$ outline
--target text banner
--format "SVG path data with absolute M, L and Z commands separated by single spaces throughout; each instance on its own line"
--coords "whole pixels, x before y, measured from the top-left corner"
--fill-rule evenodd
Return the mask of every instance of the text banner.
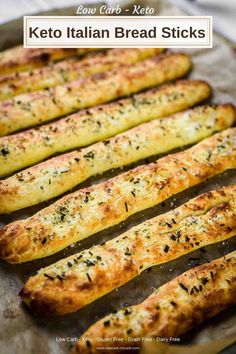
M 120 47 L 164 47 L 168 48 L 175 47 L 187 48 L 204 47 L 212 48 L 212 20 L 211 16 L 203 16 L 199 17 L 193 16 L 172 17 L 149 16 L 106 16 L 108 17 L 100 16 L 55 16 L 51 17 L 47 16 L 24 16 L 24 46 L 41 48 L 46 47 L 57 47 L 66 48 L 79 47 L 105 47 L 109 48 Z

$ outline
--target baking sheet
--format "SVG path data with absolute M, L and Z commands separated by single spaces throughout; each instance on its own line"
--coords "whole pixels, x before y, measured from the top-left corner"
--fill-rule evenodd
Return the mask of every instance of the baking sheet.
M 236 183 L 236 171 L 229 171 L 200 185 L 175 196 L 167 201 L 156 207 L 135 215 L 119 225 L 95 235 L 53 256 L 40 260 L 20 265 L 9 265 L 0 261 L 0 277 L 1 281 L 0 294 L 0 354 L 29 354 L 33 353 L 42 354 L 62 354 L 67 353 L 75 338 L 79 336 L 95 321 L 112 311 L 121 307 L 134 304 L 141 301 L 157 287 L 186 270 L 198 264 L 203 263 L 226 254 L 236 248 L 236 237 L 218 244 L 210 246 L 163 265 L 152 268 L 149 272 L 145 271 L 142 275 L 125 285 L 82 309 L 76 313 L 51 319 L 34 318 L 22 303 L 17 295 L 26 279 L 40 268 L 92 245 L 115 237 L 138 223 L 174 208 L 200 193 L 225 185 Z M 235 71 L 236 59 L 234 50 L 221 36 L 214 35 L 214 49 L 184 49 L 193 57 L 194 69 L 189 77 L 207 80 L 214 88 L 213 102 L 236 102 Z M 228 336 L 236 336 L 236 308 L 232 308 L 206 322 L 183 337 L 181 344 L 200 344 L 211 340 L 215 343 Z M 19 43 L 21 33 L 20 29 L 21 21 L 15 21 L 0 28 L 0 48 Z M 156 14 L 165 15 L 183 15 L 182 11 L 163 1 L 135 1 L 142 4 L 156 7 Z M 12 221 L 29 216 L 49 203 L 45 203 L 41 205 L 1 217 L 0 222 L 1 226 Z M 97 177 L 91 178 L 79 187 L 86 186 L 103 181 L 125 170 L 118 169 Z M 72 8 L 62 12 L 56 11 L 52 14 L 74 14 L 76 9 Z M 138 163 L 139 164 L 153 160 L 153 158 Z

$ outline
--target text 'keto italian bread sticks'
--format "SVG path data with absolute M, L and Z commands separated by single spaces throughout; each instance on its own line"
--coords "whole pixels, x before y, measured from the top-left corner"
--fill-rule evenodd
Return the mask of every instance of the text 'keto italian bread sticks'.
M 182 152 L 167 156 L 152 163 L 138 167 L 102 183 L 85 188 L 64 197 L 27 219 L 14 222 L 5 226 L 0 232 L 0 257 L 11 263 L 23 262 L 47 256 L 57 252 L 69 245 L 107 228 L 116 225 L 135 213 L 154 206 L 173 195 L 202 182 L 207 179 L 228 169 L 236 168 L 236 128 L 231 128 L 215 135 Z M 5 203 L 3 198 L 0 204 Z
M 188 111 L 180 112 L 172 116 L 162 119 L 154 120 L 127 131 L 108 140 L 102 141 L 83 149 L 74 151 L 67 154 L 61 155 L 37 165 L 31 167 L 4 180 L 0 181 L 0 212 L 7 213 L 39 203 L 64 193 L 93 175 L 99 174 L 114 168 L 124 166 L 153 155 L 167 152 L 181 146 L 192 144 L 211 135 L 215 132 L 228 128 L 236 121 L 235 108 L 231 105 L 217 105 L 213 106 L 200 106 Z
M 153 119 L 163 117 L 177 112 L 193 106 L 209 97 L 211 93 L 211 89 L 207 83 L 203 81 L 193 80 L 185 80 L 169 84 L 134 95 L 130 98 L 122 99 L 118 101 L 91 108 L 85 111 L 81 111 L 52 123 L 45 124 L 36 129 L 31 129 L 23 132 L 8 136 L 0 137 L 0 175 L 1 177 L 20 169 L 36 163 L 56 153 L 62 152 L 91 144 L 97 141 L 111 137 L 134 126 Z
M 113 100 L 120 97 L 125 96 L 162 83 L 182 77 L 191 69 L 191 60 L 187 55 L 180 53 L 171 53 L 173 54 L 160 55 L 135 64 L 125 66 L 106 72 L 93 75 L 87 78 L 63 85 L 31 93 L 23 94 L 14 98 L 0 102 L 0 135 L 5 135 L 27 127 L 36 125 L 73 112 L 77 110 Z
M 40 270 L 36 275 L 29 278 L 21 292 L 22 299 L 36 312 L 47 314 L 63 314 L 77 310 L 127 282 L 138 275 L 144 270 L 154 265 L 161 264 L 177 258 L 201 247 L 224 240 L 236 234 L 236 186 L 230 186 L 219 190 L 203 194 L 172 211 L 145 222 L 131 229 L 122 235 L 103 244 L 92 247 Z
M 67 83 L 72 81 L 81 79 L 96 73 L 100 73 L 120 66 L 126 64 L 133 64 L 149 57 L 154 56 L 164 51 L 162 48 L 141 48 L 139 49 L 136 48 L 132 49 L 112 49 L 106 52 L 97 53 L 92 56 L 88 56 L 83 59 L 71 59 L 26 72 L 19 73 L 17 72 L 0 78 L 0 100 L 7 99 L 25 92 L 31 92 Z
M 73 56 L 81 56 L 86 54 L 92 51 L 97 50 L 96 48 L 80 48 L 76 49 L 48 48 L 42 48 L 38 49 L 32 48 L 25 48 L 22 46 L 17 46 L 0 52 L 0 75 L 4 75 L 9 73 L 30 70 L 37 67 L 41 67 L 46 65 L 51 62 L 57 61 L 63 59 Z
M 112 338 L 120 338 L 119 344 L 120 352 L 127 352 L 124 347 L 136 347 L 141 346 L 141 339 L 144 337 L 154 338 L 158 337 L 165 338 L 181 336 L 193 327 L 214 316 L 228 307 L 236 303 L 236 250 L 223 257 L 202 265 L 193 268 L 189 270 L 158 288 L 141 303 L 121 310 L 105 317 L 94 324 L 83 334 L 81 340 L 77 341 L 70 354 L 89 354 L 113 352 L 107 347 L 111 347 Z M 136 342 L 128 339 L 132 337 L 138 340 Z M 100 338 L 108 339 L 101 343 Z M 87 337 L 87 341 L 82 339 Z

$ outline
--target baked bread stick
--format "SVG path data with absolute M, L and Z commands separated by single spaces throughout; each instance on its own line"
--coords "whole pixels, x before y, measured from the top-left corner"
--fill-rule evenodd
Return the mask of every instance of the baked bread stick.
M 65 84 L 66 83 L 84 78 L 96 73 L 100 73 L 127 64 L 133 64 L 149 57 L 157 55 L 165 50 L 161 48 L 140 48 L 129 49 L 112 49 L 106 52 L 97 53 L 93 56 L 88 56 L 82 60 L 74 59 L 64 61 L 26 72 L 19 73 L 17 72 L 0 78 L 0 100 L 7 99 L 25 92 L 31 92 L 47 88 Z
M 236 186 L 230 186 L 217 191 L 205 193 L 174 210 L 138 225 L 120 236 L 107 242 L 103 245 L 97 245 L 60 261 L 40 270 L 36 275 L 29 278 L 21 293 L 23 300 L 31 307 L 33 312 L 48 314 L 64 314 L 77 310 L 127 282 L 138 275 L 144 270 L 152 266 L 170 261 L 204 246 L 224 240 L 236 234 Z
M 164 153 L 179 147 L 195 143 L 211 135 L 215 132 L 228 128 L 236 121 L 235 108 L 231 105 L 216 105 L 214 106 L 200 106 L 190 110 L 178 113 L 173 116 L 167 118 L 155 120 L 141 125 L 115 137 L 98 143 L 78 151 L 78 150 L 50 159 L 42 163 L 31 167 L 4 180 L 0 181 L 0 204 L 7 206 L 7 212 L 34 205 L 64 193 L 90 177 L 95 175 L 100 174 L 112 169 L 124 166 L 153 155 Z
M 11 99 L 0 102 L 0 135 L 5 135 L 27 127 L 37 125 L 84 108 L 93 106 L 152 87 L 184 76 L 190 70 L 191 64 L 191 60 L 187 55 L 180 53 L 171 53 L 173 54 L 160 55 L 135 64 L 125 66 L 103 73 L 96 74 L 84 79 L 72 82 L 66 85 L 61 85 L 51 88 L 31 93 L 26 93 Z
M 82 336 L 72 349 L 71 354 L 117 353 L 117 351 L 107 348 L 117 346 L 115 343 L 108 340 L 116 337 L 124 340 L 118 342 L 118 346 L 122 349 L 118 353 L 127 353 L 124 347 L 136 347 L 141 346 L 141 341 L 142 337 L 147 337 L 154 338 L 159 337 L 164 338 L 177 337 L 181 336 L 193 327 L 214 316 L 232 305 L 236 303 L 236 250 L 223 257 L 202 265 L 193 268 L 161 286 L 145 299 L 142 303 L 122 309 L 116 313 L 108 315 L 90 327 Z M 97 339 L 106 338 L 102 343 Z M 130 340 L 130 338 L 140 338 L 140 340 Z
M 94 48 L 65 49 L 59 48 L 42 48 L 38 49 L 32 48 L 28 49 L 20 45 L 0 52 L 0 75 L 2 75 L 14 72 L 18 72 L 32 69 L 37 67 L 41 67 L 46 65 L 52 62 L 74 56 L 81 56 L 98 49 Z
M 23 168 L 36 163 L 56 153 L 62 152 L 91 144 L 97 141 L 108 138 L 137 125 L 155 118 L 163 117 L 177 112 L 193 106 L 209 97 L 211 93 L 211 89 L 207 83 L 203 81 L 191 80 L 184 80 L 162 86 L 145 92 L 137 94 L 130 98 L 122 99 L 118 101 L 89 109 L 85 111 L 81 111 L 52 123 L 45 124 L 36 129 L 32 129 L 12 135 L 0 138 L 0 177 L 2 177 Z
M 27 219 L 17 221 L 7 225 L 0 231 L 0 257 L 11 263 L 19 263 L 51 255 L 70 245 L 102 230 L 118 224 L 137 212 L 152 207 L 174 195 L 228 169 L 236 168 L 236 128 L 231 128 L 206 139 L 187 150 L 167 156 L 147 165 L 140 166 L 97 185 L 93 185 L 70 194 L 64 197 Z M 4 203 L 6 199 L 2 198 L 0 205 L 6 210 Z

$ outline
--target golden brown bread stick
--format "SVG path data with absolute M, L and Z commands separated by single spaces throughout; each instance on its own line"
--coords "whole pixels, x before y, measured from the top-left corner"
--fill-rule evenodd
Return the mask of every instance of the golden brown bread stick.
M 38 67 L 44 66 L 51 62 L 57 61 L 66 58 L 73 56 L 81 56 L 90 52 L 99 49 L 93 48 L 78 48 L 74 49 L 72 48 L 68 49 L 58 48 L 25 48 L 21 45 L 0 52 L 0 75 L 2 75 L 14 72 L 18 72 L 32 69 Z
M 60 85 L 49 89 L 21 95 L 11 99 L 0 102 L 0 135 L 5 135 L 27 127 L 37 125 L 84 108 L 89 107 L 140 91 L 184 76 L 191 69 L 191 60 L 187 55 L 180 53 L 171 53 L 173 54 L 160 55 L 132 65 L 125 66 L 103 73 L 96 74 L 82 80 L 74 81 L 66 85 Z
M 170 261 L 204 246 L 221 241 L 236 235 L 236 186 L 229 186 L 216 191 L 205 193 L 193 199 L 174 210 L 145 222 L 133 228 L 102 245 L 97 245 L 41 269 L 36 275 L 29 278 L 21 293 L 22 298 L 31 308 L 33 312 L 51 315 L 68 313 L 79 309 L 129 281 L 146 269 L 152 266 Z
M 0 77 L 0 101 L 27 92 L 31 92 L 59 85 L 62 85 L 69 82 L 85 78 L 93 74 L 107 71 L 125 64 L 133 64 L 149 57 L 157 55 L 165 50 L 161 48 L 127 48 L 123 49 L 112 49 L 105 52 L 98 53 L 92 56 L 88 56 L 83 59 L 72 59 L 63 61 L 30 71 L 20 73 L 16 72 L 6 76 Z
M 4 180 L 0 181 L 0 211 L 4 212 L 3 206 L 5 206 L 5 212 L 14 211 L 18 209 L 27 207 L 43 201 L 48 200 L 65 192 L 92 176 L 103 173 L 114 168 L 121 167 L 151 156 L 164 153 L 179 147 L 195 143 L 211 135 L 215 132 L 228 128 L 236 121 L 236 116 L 234 106 L 229 105 L 199 106 L 191 110 L 184 111 L 163 119 L 154 120 L 127 131 L 110 139 L 97 143 L 86 148 L 55 157 L 39 164 L 31 167 Z
M 155 118 L 163 117 L 188 108 L 208 98 L 211 93 L 211 89 L 206 82 L 197 80 L 185 80 L 169 84 L 141 93 L 135 95 L 130 98 L 122 99 L 118 101 L 91 108 L 85 111 L 81 111 L 52 123 L 45 124 L 38 128 L 29 130 L 8 136 L 0 137 L 0 175 L 1 177 L 28 166 L 36 163 L 56 153 L 62 152 L 91 144 L 97 141 L 113 136 L 134 126 Z
M 124 347 L 141 347 L 142 338 L 146 337 L 151 338 L 162 338 L 179 337 L 185 333 L 193 327 L 214 316 L 228 307 L 236 303 L 236 250 L 225 256 L 210 262 L 193 268 L 161 286 L 146 298 L 142 303 L 122 309 L 116 313 L 108 315 L 91 326 L 82 336 L 72 349 L 71 354 L 117 353 L 117 350 L 107 348 L 118 346 L 122 349 L 118 353 L 127 353 Z M 120 338 L 124 341 L 112 342 L 112 338 Z M 108 338 L 105 340 L 99 343 L 99 338 Z
M 41 210 L 30 218 L 14 222 L 5 226 L 0 232 L 0 257 L 11 263 L 23 262 L 47 256 L 57 252 L 71 244 L 107 228 L 118 224 L 137 212 L 154 206 L 168 198 L 207 179 L 228 169 L 236 168 L 236 128 L 231 128 L 206 139 L 189 149 L 160 159 L 153 163 L 135 168 L 104 182 L 67 195 L 49 206 Z M 0 203 L 4 204 L 4 197 Z

